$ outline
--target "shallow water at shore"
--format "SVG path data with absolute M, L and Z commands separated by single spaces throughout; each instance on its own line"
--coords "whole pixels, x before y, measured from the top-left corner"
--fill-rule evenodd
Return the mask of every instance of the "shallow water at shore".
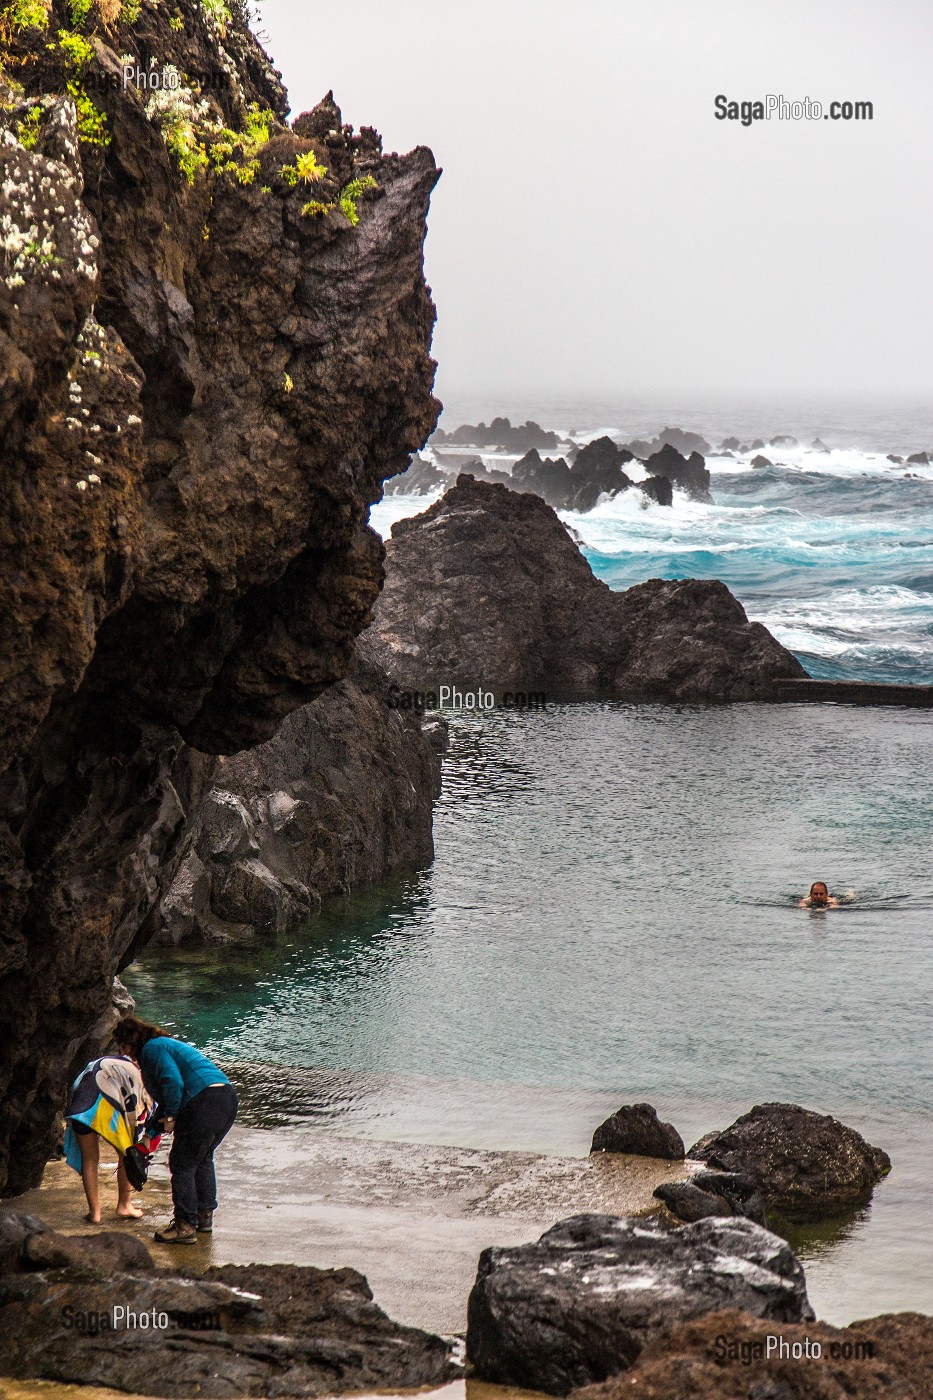
M 436 820 L 437 862 L 414 879 L 329 905 L 320 919 L 261 949 L 154 953 L 128 976 L 143 1012 L 168 1022 L 233 1066 L 244 1084 L 251 1120 L 269 1125 L 299 1122 L 346 1134 L 557 1153 L 584 1153 L 594 1126 L 618 1103 L 647 1098 L 668 1114 L 688 1141 L 765 1099 L 791 1100 L 845 1118 L 895 1157 L 895 1169 L 868 1210 L 828 1241 L 814 1234 L 801 1243 L 822 1313 L 840 1322 L 888 1308 L 933 1308 L 933 1238 L 925 1173 L 933 1106 L 928 1050 L 933 970 L 930 939 L 933 730 L 923 714 L 838 707 L 736 706 L 715 709 L 587 705 L 453 721 L 453 743 Z M 801 911 L 795 900 L 816 876 L 856 893 L 853 904 L 828 914 Z

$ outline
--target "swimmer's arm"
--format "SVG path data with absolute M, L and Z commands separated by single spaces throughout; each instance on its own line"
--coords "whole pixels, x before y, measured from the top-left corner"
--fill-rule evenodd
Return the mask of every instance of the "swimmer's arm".
M 827 902 L 827 907 L 832 908 L 837 908 L 841 906 L 838 899 L 831 897 Z
M 811 907 L 810 899 L 804 897 L 799 903 L 798 907 L 803 908 L 807 908 Z

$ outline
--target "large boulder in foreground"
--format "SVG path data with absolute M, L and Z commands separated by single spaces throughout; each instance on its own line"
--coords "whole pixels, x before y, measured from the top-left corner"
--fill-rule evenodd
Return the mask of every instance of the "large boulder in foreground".
M 421 514 L 395 523 L 387 550 L 387 580 L 370 634 L 375 657 L 399 687 L 429 693 L 448 683 L 474 691 L 479 685 L 497 693 L 543 691 L 555 700 L 606 697 L 691 701 L 768 699 L 776 680 L 806 676 L 800 664 L 759 623 L 750 623 L 742 607 L 722 582 L 650 580 L 619 594 L 598 579 L 552 508 L 535 495 L 514 492 L 461 475 L 453 489 Z
M 432 811 L 440 789 L 440 756 L 437 749 L 447 727 L 440 719 L 425 721 L 417 711 L 391 708 L 389 681 L 360 648 L 355 675 L 290 715 L 276 736 L 264 745 L 220 761 L 213 786 L 198 810 L 185 859 L 162 907 L 161 941 L 175 943 L 193 940 L 217 942 L 276 934 L 317 911 L 323 898 L 382 880 L 392 873 L 423 867 L 433 859 Z
M 437 1386 L 457 1374 L 447 1343 L 437 1336 L 393 1323 L 375 1303 L 365 1278 L 353 1269 L 325 1270 L 284 1265 L 209 1268 L 203 1275 L 154 1271 L 151 1258 L 114 1272 L 112 1260 L 102 1258 L 99 1240 L 68 1240 L 63 1251 L 40 1222 L 24 1217 L 4 1218 L 0 1226 L 8 1241 L 18 1228 L 25 1237 L 18 1258 L 7 1253 L 0 1281 L 0 1375 L 111 1387 L 136 1393 L 194 1397 L 331 1395 L 339 1392 Z M 126 1326 L 126 1312 L 147 1316 L 148 1325 Z
M 770 1103 L 756 1106 L 725 1130 L 707 1134 L 689 1150 L 688 1156 L 723 1171 L 743 1173 L 756 1179 L 768 1210 L 791 1220 L 811 1220 L 844 1213 L 866 1203 L 874 1186 L 892 1169 L 887 1153 L 871 1145 L 856 1131 L 827 1115 L 821 1115 L 792 1104 Z
M 624 1105 L 597 1128 L 592 1139 L 591 1152 L 609 1152 L 643 1156 L 675 1161 L 685 1159 L 685 1150 L 683 1140 L 673 1125 L 661 1122 L 655 1109 L 647 1102 L 633 1105 Z
M 573 1400 L 883 1400 L 927 1400 L 933 1393 L 933 1318 L 915 1313 L 885 1315 L 839 1328 L 823 1323 L 775 1325 L 736 1311 L 723 1311 L 674 1327 L 649 1343 L 631 1370 L 604 1383 L 579 1390 Z M 781 1341 L 789 1350 L 779 1356 Z
M 778 1323 L 812 1319 L 803 1271 L 787 1243 L 749 1220 L 717 1219 L 671 1229 L 656 1219 L 622 1219 L 601 1215 L 582 1215 L 560 1222 L 532 1245 L 484 1250 L 468 1306 L 467 1356 L 482 1380 L 563 1395 L 576 1387 L 600 1381 L 631 1366 L 649 1340 L 676 1323 L 729 1306 Z

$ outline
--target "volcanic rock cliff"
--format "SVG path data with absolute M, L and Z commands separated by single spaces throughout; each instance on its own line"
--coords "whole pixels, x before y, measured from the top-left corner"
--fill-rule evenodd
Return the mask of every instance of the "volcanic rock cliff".
M 285 91 L 236 3 L 181 0 L 173 9 L 150 0 L 13 0 L 0 4 L 0 776 L 0 1191 L 15 1193 L 35 1184 L 53 1140 L 66 1082 L 97 1045 L 93 1026 L 107 1011 L 112 977 L 146 941 L 183 849 L 187 815 L 209 787 L 214 759 L 267 741 L 287 714 L 345 676 L 382 581 L 382 545 L 366 523 L 368 507 L 434 428 L 438 413 L 429 348 L 435 314 L 421 263 L 427 206 L 438 173 L 429 150 L 385 156 L 376 132 L 345 127 L 331 98 L 288 128 Z

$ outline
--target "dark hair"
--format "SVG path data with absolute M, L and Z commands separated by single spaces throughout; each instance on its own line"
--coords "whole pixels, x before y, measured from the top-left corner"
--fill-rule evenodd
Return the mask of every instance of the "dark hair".
M 811 889 L 810 891 L 811 895 L 817 890 L 821 890 L 826 891 L 828 897 L 828 887 L 825 881 L 816 881 L 811 885 Z
M 162 1028 L 146 1022 L 135 1016 L 131 1015 L 122 1018 L 115 1026 L 113 1032 L 113 1039 L 118 1048 L 127 1050 L 134 1059 L 138 1059 L 143 1048 L 150 1040 L 168 1035 Z

